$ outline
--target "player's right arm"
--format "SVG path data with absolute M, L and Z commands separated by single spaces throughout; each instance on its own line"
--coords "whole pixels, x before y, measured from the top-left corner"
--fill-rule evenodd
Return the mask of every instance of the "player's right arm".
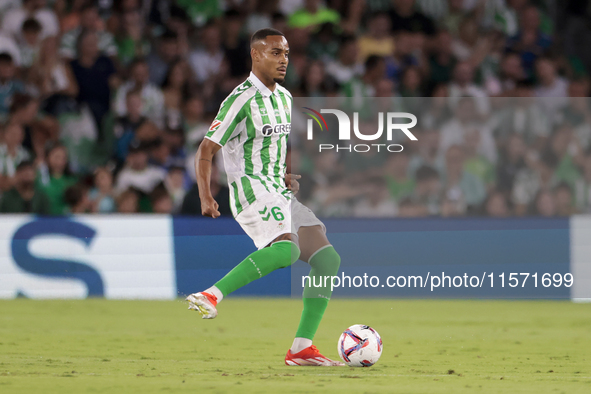
M 247 115 L 250 97 L 251 99 L 253 95 L 253 91 L 249 93 L 250 82 L 246 85 L 241 85 L 222 103 L 219 111 L 197 152 L 195 161 L 197 182 L 201 201 L 203 215 L 215 218 L 219 217 L 218 205 L 211 194 L 210 183 L 212 161 L 216 152 L 230 140 L 238 135 L 244 128 L 244 121 Z
M 208 139 L 204 139 L 200 145 L 195 158 L 195 164 L 196 176 L 201 203 L 202 213 L 205 216 L 216 218 L 220 216 L 220 212 L 218 210 L 219 205 L 212 196 L 210 185 L 211 179 L 211 171 L 213 158 L 215 154 L 221 147 L 220 145 Z

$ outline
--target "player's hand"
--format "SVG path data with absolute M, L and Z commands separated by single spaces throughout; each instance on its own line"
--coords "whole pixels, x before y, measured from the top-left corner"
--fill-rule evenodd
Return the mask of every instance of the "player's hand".
M 287 185 L 288 189 L 292 191 L 295 196 L 299 190 L 300 186 L 298 181 L 296 180 L 301 178 L 301 175 L 291 174 L 286 174 L 285 180 Z
M 219 211 L 218 212 L 219 205 L 211 196 L 210 198 L 204 199 L 201 204 L 202 209 L 202 213 L 203 215 L 208 217 L 215 218 L 219 217 L 221 215 Z

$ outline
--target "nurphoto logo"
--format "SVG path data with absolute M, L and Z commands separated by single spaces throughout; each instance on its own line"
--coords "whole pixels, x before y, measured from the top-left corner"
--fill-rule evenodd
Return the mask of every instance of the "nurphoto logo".
M 307 140 L 314 140 L 314 120 L 319 127 L 321 131 L 328 130 L 328 126 L 326 121 L 322 114 L 332 114 L 336 116 L 338 121 L 338 137 L 339 141 L 351 141 L 351 128 L 357 139 L 364 141 L 375 141 L 380 139 L 384 131 L 384 117 L 386 120 L 386 137 L 387 141 L 392 141 L 394 132 L 402 131 L 410 140 L 417 141 L 416 136 L 409 130 L 418 124 L 416 116 L 410 113 L 400 112 L 378 112 L 378 130 L 373 134 L 364 134 L 359 131 L 359 112 L 353 112 L 353 127 L 351 127 L 351 122 L 349 116 L 343 111 L 335 109 L 320 109 L 320 112 L 308 107 L 302 107 L 310 112 L 302 112 L 312 118 L 307 120 Z M 381 148 L 393 153 L 403 151 L 403 146 L 399 144 L 395 144 L 374 143 L 372 144 L 353 144 L 345 145 L 319 144 L 319 152 L 326 150 L 330 150 L 354 152 L 367 152 L 372 149 L 376 149 L 379 153 Z M 402 119 L 407 119 L 411 121 L 407 123 L 395 123 Z

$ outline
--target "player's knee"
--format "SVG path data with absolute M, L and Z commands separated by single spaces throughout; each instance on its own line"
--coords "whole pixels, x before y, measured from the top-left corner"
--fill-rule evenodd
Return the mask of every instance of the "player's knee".
M 300 250 L 297 244 L 291 241 L 289 242 L 282 242 L 274 244 L 273 246 L 278 245 L 276 246 L 282 249 L 281 253 L 282 257 L 279 261 L 279 268 L 285 268 L 290 266 L 299 259 L 300 255 Z
M 290 242 L 290 265 L 296 262 L 299 258 L 301 253 L 299 248 L 297 244 L 293 242 Z
M 319 251 L 314 257 L 310 259 L 310 265 L 314 268 L 320 270 L 323 274 L 328 275 L 336 275 L 338 272 L 340 266 L 341 260 L 340 256 L 332 246 L 329 246 Z

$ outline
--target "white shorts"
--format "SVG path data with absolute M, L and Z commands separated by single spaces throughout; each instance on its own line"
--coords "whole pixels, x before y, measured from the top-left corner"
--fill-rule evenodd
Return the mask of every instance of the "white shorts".
M 293 196 L 291 200 L 287 200 L 283 195 L 276 193 L 269 193 L 259 197 L 254 203 L 248 206 L 235 218 L 246 233 L 253 241 L 258 249 L 262 249 L 279 236 L 283 234 L 287 234 L 291 233 L 296 234 L 300 227 L 320 225 L 324 233 L 326 233 L 326 229 L 323 223 L 317 218 L 313 212 L 302 204 Z

